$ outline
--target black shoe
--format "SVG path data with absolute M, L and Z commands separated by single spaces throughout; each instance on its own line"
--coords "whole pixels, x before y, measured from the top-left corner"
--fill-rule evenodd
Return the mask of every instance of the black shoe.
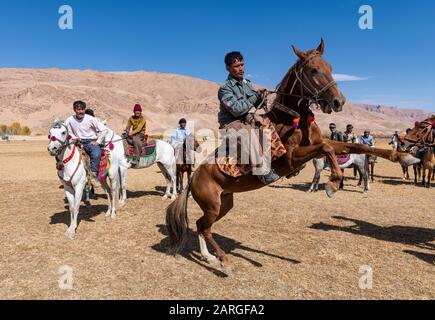
M 258 178 L 264 185 L 268 185 L 277 181 L 281 178 L 281 177 L 272 171 L 269 172 L 269 173 L 263 176 L 258 176 Z

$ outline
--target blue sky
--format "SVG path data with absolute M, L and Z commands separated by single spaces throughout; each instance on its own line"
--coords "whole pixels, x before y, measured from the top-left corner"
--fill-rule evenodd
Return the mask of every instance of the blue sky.
M 367 1 L 363 0 L 285 1 L 170 0 L 166 1 L 53 0 L 0 1 L 0 26 L 1 34 L 0 67 L 91 69 L 103 71 L 133 71 L 140 70 L 182 74 L 218 82 L 224 81 L 226 74 L 222 58 L 228 51 L 241 50 L 245 56 L 248 72 L 254 82 L 268 86 L 275 86 L 296 59 L 290 48 L 291 43 L 304 50 L 316 47 L 322 35 L 326 43 L 325 58 L 334 66 L 334 73 L 354 76 L 364 80 L 340 82 L 341 89 L 350 101 L 421 108 L 435 112 L 435 2 L 427 0 L 385 0 Z M 63 31 L 58 28 L 58 8 L 64 4 L 71 5 L 74 11 L 74 30 Z M 371 5 L 374 12 L 374 30 L 362 30 L 358 27 L 359 7 L 366 4 Z

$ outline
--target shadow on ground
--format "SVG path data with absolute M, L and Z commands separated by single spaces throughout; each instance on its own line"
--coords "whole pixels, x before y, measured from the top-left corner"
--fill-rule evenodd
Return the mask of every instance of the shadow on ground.
M 80 209 L 78 217 L 78 225 L 80 225 L 80 222 L 83 220 L 87 222 L 95 222 L 93 218 L 101 214 L 105 214 L 108 208 L 108 205 L 94 205 L 88 209 L 85 207 L 83 205 Z M 59 212 L 51 216 L 50 221 L 50 225 L 63 224 L 69 227 L 71 220 L 70 212 L 68 205 L 65 207 L 65 211 Z
M 327 231 L 335 231 L 346 232 L 351 234 L 373 238 L 379 240 L 415 246 L 424 249 L 435 250 L 435 244 L 431 243 L 435 240 L 435 230 L 426 228 L 402 226 L 397 226 L 385 227 L 376 225 L 365 221 L 338 216 L 334 216 L 333 219 L 355 223 L 351 226 L 340 226 L 322 223 L 318 223 L 311 226 L 312 229 Z
M 250 263 L 256 267 L 262 267 L 263 265 L 259 262 L 252 259 L 244 255 L 233 251 L 240 250 L 265 255 L 274 258 L 286 261 L 293 264 L 297 264 L 301 263 L 300 261 L 284 257 L 248 247 L 237 241 L 214 233 L 213 236 L 216 241 L 227 254 L 243 259 Z M 227 277 L 224 273 L 219 270 L 212 267 L 204 261 L 203 262 L 201 255 L 194 251 L 199 249 L 199 245 L 197 233 L 189 229 L 188 236 L 185 248 L 180 253 L 181 256 L 188 260 L 196 263 L 200 265 L 216 275 L 222 277 Z M 152 249 L 158 252 L 168 254 L 170 246 L 170 241 L 167 230 L 165 225 L 157 225 L 158 231 L 166 237 L 159 243 L 152 246 Z

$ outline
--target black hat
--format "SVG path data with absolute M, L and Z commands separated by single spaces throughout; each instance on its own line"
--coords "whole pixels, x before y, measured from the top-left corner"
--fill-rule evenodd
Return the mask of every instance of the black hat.
M 85 110 L 85 114 L 89 115 L 93 117 L 95 117 L 94 111 L 93 110 L 88 108 L 88 109 Z

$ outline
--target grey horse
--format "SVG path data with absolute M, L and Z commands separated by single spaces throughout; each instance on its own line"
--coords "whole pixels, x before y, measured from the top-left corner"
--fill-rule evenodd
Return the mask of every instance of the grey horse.
M 358 184 L 360 186 L 363 180 L 364 184 L 364 193 L 367 193 L 369 190 L 369 174 L 368 159 L 367 155 L 363 154 L 349 154 L 349 160 L 342 164 L 339 164 L 340 168 L 344 171 L 344 169 L 353 166 L 356 168 L 360 175 L 360 180 Z M 330 165 L 326 158 L 321 158 L 317 159 L 314 159 L 313 162 L 315 170 L 315 174 L 310 188 L 307 192 L 317 192 L 318 190 L 320 178 L 322 170 L 330 167 Z M 340 188 L 342 191 L 344 187 L 343 180 L 341 182 Z

